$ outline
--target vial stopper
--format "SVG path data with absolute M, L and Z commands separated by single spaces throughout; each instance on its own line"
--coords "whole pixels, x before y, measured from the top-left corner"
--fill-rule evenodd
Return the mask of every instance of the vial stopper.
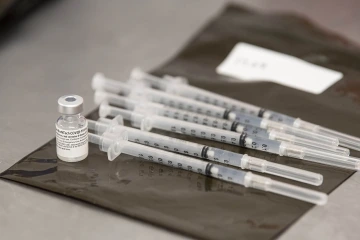
M 64 95 L 58 99 L 58 112 L 62 114 L 77 114 L 82 112 L 83 110 L 83 99 L 81 96 L 75 95 Z

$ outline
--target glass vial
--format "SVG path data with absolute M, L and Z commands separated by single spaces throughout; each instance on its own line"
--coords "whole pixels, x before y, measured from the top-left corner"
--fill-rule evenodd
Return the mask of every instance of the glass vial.
M 58 98 L 58 110 L 61 115 L 57 120 L 56 124 L 56 146 L 57 154 L 58 158 L 64 161 L 69 162 L 75 162 L 80 161 L 86 158 L 88 154 L 88 126 L 87 121 L 85 117 L 80 114 L 83 110 L 83 97 L 76 95 L 66 95 Z

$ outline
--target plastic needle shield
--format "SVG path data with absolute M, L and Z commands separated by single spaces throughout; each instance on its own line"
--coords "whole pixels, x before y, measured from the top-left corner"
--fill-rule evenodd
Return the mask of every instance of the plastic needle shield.
M 98 74 L 93 77 L 92 85 L 94 90 L 102 90 L 114 93 L 120 93 L 135 98 L 141 98 L 157 103 L 180 109 L 207 115 L 212 117 L 228 119 L 232 121 L 236 120 L 243 124 L 246 124 L 237 119 L 239 113 L 227 109 L 222 107 L 208 104 L 184 97 L 148 88 L 146 84 L 141 81 L 137 83 L 126 84 L 126 83 L 105 78 L 102 74 Z M 267 129 L 274 129 L 297 136 L 326 144 L 337 146 L 339 143 L 338 139 L 313 132 L 293 127 L 264 119 L 257 120 L 255 119 L 247 124 Z M 266 121 L 266 124 L 258 124 L 261 120 Z
M 351 157 L 334 154 L 298 146 L 288 143 L 283 142 L 283 143 L 273 140 L 249 136 L 245 133 L 241 134 L 188 122 L 178 120 L 146 113 L 134 111 L 134 112 L 110 106 L 106 104 L 101 104 L 99 110 L 99 114 L 101 117 L 122 115 L 126 120 L 130 120 L 134 126 L 142 129 L 143 130 L 149 131 L 153 128 L 179 133 L 192 136 L 244 147 L 276 154 L 310 161 L 359 171 L 360 163 L 359 159 Z
M 113 105 L 132 110 L 140 106 L 148 109 L 152 109 L 158 115 L 195 123 L 220 129 L 242 133 L 243 132 L 253 136 L 275 140 L 283 142 L 288 142 L 300 146 L 316 149 L 336 154 L 349 156 L 350 152 L 348 149 L 311 140 L 304 138 L 294 136 L 274 129 L 270 130 L 244 124 L 249 119 L 244 119 L 242 123 L 235 121 L 230 121 L 225 119 L 221 119 L 180 109 L 174 108 L 160 104 L 147 101 L 147 98 L 143 99 L 140 95 L 141 93 L 137 94 L 138 98 L 132 98 L 120 96 L 115 94 L 97 90 L 94 95 L 94 101 L 96 104 L 100 104 L 105 101 L 112 105 Z M 268 121 L 264 119 L 260 119 L 263 121 Z M 146 92 L 145 89 L 142 93 Z
M 106 152 L 109 160 L 113 160 L 122 153 L 141 158 L 158 163 L 177 168 L 202 174 L 211 177 L 241 185 L 293 198 L 319 205 L 324 205 L 327 201 L 327 195 L 320 192 L 276 181 L 266 177 L 256 175 L 250 172 L 246 172 L 196 159 L 189 157 L 134 143 L 127 141 L 125 135 L 127 134 L 123 132 L 122 134 L 116 134 L 106 133 L 102 136 L 90 133 L 89 134 L 89 142 L 99 145 L 100 150 Z
M 262 117 L 286 125 L 306 130 L 312 131 L 319 134 L 339 139 L 339 145 L 360 151 L 360 138 L 346 134 L 330 129 L 304 121 L 298 118 L 296 118 L 283 114 L 269 110 L 234 99 L 189 85 L 187 83 L 186 79 L 179 77 L 166 76 L 163 78 L 157 77 L 147 73 L 136 67 L 132 72 L 130 76 L 133 81 L 143 82 L 143 83 L 170 93 L 196 100 L 212 104 L 243 113 Z
M 239 167 L 250 170 L 274 175 L 313 185 L 321 185 L 323 178 L 321 174 L 311 172 L 274 163 L 261 159 L 224 150 L 195 143 L 178 139 L 165 136 L 158 134 L 147 132 L 132 128 L 123 126 L 122 117 L 119 116 L 112 120 L 101 118 L 97 121 L 88 120 L 90 129 L 101 135 L 106 132 L 118 134 L 124 131 L 127 131 L 129 141 L 146 145 L 191 156 L 198 157 L 212 161 L 219 162 L 228 165 Z

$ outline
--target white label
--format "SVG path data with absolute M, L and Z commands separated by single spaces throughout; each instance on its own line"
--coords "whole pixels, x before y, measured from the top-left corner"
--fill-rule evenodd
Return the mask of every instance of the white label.
M 223 62 L 217 67 L 216 72 L 219 74 L 228 76 L 250 82 L 255 81 L 269 81 L 315 94 L 320 94 L 343 77 L 343 73 L 315 65 L 295 57 L 260 47 L 245 43 L 238 43 Z
M 60 156 L 67 158 L 77 158 L 87 154 L 88 150 L 88 128 L 87 121 L 85 126 L 79 129 L 73 130 L 68 130 L 60 129 L 56 124 L 56 140 L 57 154 Z

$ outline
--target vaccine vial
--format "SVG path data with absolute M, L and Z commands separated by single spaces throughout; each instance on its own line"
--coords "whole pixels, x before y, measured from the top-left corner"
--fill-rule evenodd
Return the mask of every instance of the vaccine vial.
M 83 97 L 76 95 L 66 95 L 58 98 L 58 110 L 61 115 L 57 120 L 56 124 L 56 149 L 58 158 L 64 161 L 69 162 L 75 162 L 80 161 L 86 158 L 88 154 L 88 126 L 86 118 L 80 114 L 83 112 Z

